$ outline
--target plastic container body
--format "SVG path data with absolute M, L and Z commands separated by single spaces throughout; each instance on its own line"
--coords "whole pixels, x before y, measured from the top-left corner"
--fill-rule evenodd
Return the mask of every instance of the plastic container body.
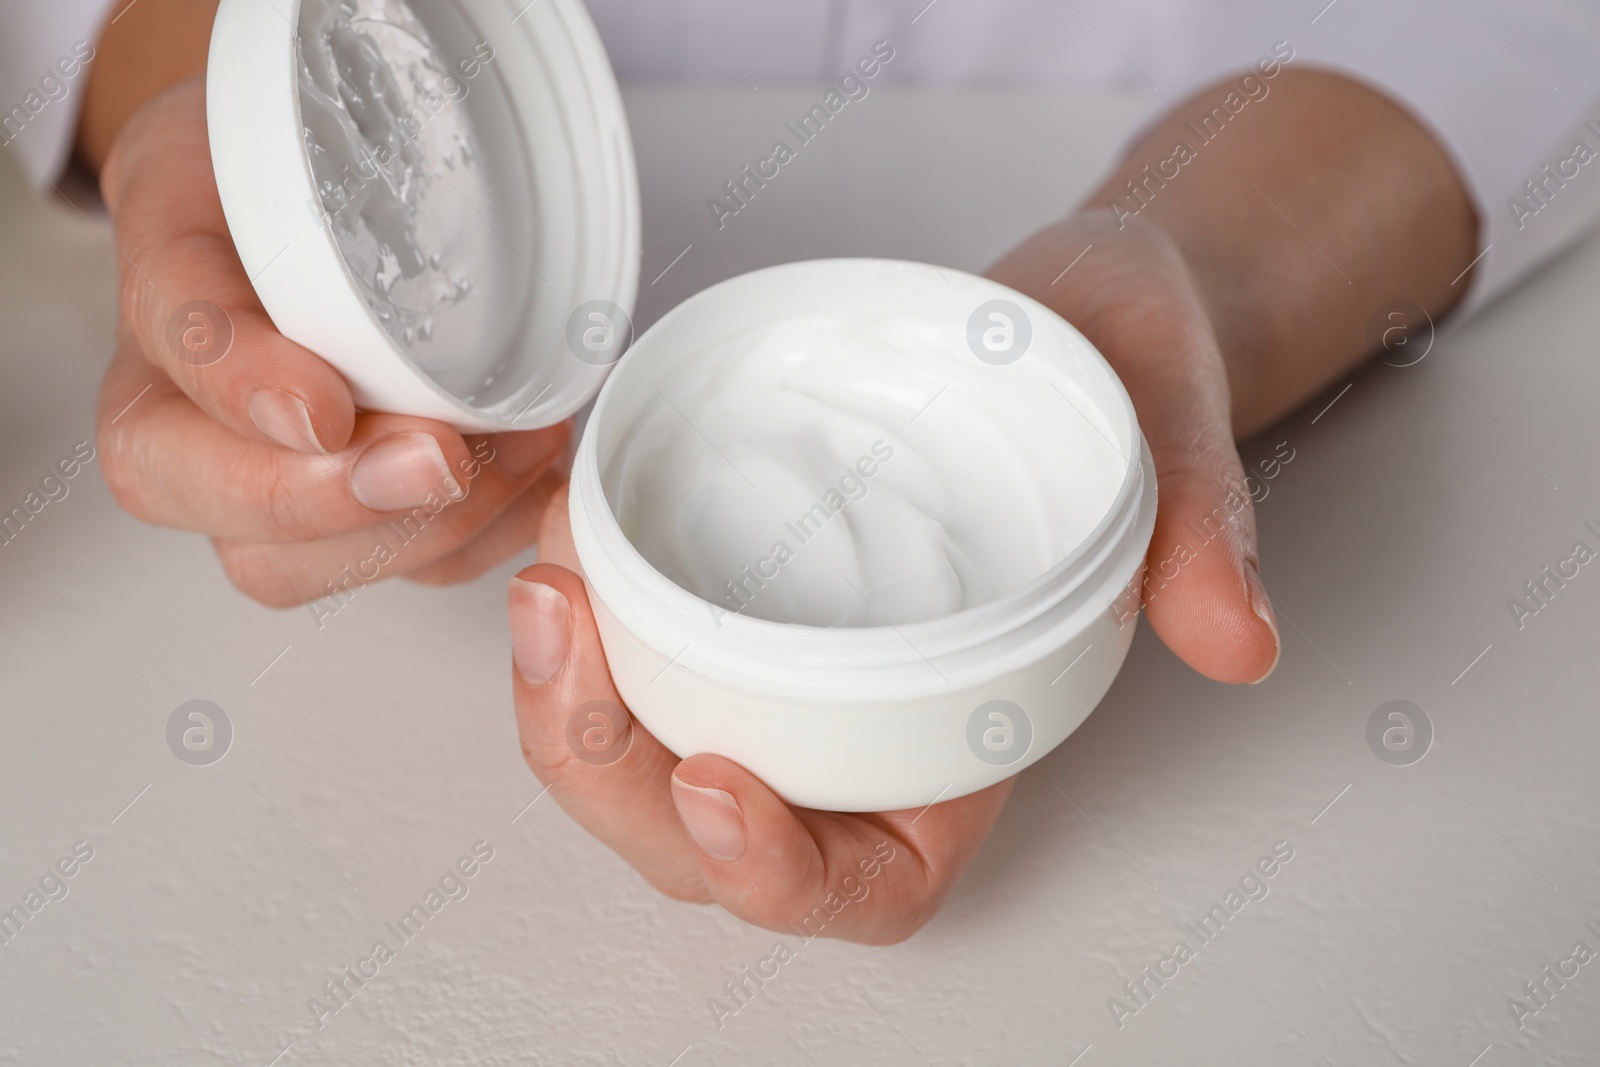
M 438 115 L 471 117 L 493 195 L 455 205 L 459 218 L 483 219 L 500 269 L 482 268 L 471 281 L 494 286 L 508 273 L 526 274 L 526 284 L 500 294 L 483 334 L 494 334 L 493 351 L 476 354 L 484 369 L 467 380 L 422 368 L 395 339 L 364 297 L 336 237 L 325 193 L 313 171 L 301 106 L 302 7 L 330 0 L 223 0 L 214 25 L 207 79 L 208 128 L 213 164 L 228 225 L 246 271 L 277 329 L 341 371 L 362 408 L 435 418 L 469 431 L 527 429 L 558 423 L 590 402 L 611 364 L 569 344 L 574 318 L 590 307 L 605 307 L 624 337 L 637 287 L 640 240 L 636 167 L 620 94 L 594 26 L 579 0 L 415 0 L 406 11 L 427 28 L 437 52 L 435 89 L 394 103 L 402 122 L 377 131 L 398 149 L 437 132 Z M 381 179 L 364 158 L 345 181 L 355 188 Z M 410 82 L 402 75 L 390 83 L 409 93 Z
M 1046 307 L 997 283 L 946 269 L 880 260 L 830 260 L 787 264 L 747 274 L 707 289 L 676 308 L 635 343 L 602 391 L 577 452 L 571 488 L 571 527 L 617 688 L 638 720 L 680 757 L 711 751 L 743 764 L 794 805 L 840 811 L 898 810 L 958 797 L 1001 781 L 1040 758 L 1070 734 L 1098 703 L 1120 668 L 1137 623 L 1137 587 L 1155 518 L 1156 490 L 1149 455 L 1126 392 L 1108 364 L 1078 332 Z M 796 315 L 909 315 L 967 341 L 977 314 L 999 300 L 1026 319 L 1031 336 L 1026 354 L 1063 384 L 1060 418 L 1087 417 L 1106 441 L 1117 488 L 1112 502 L 1083 542 L 1038 577 L 999 598 L 943 617 L 901 625 L 834 628 L 786 624 L 725 611 L 685 590 L 652 567 L 626 537 L 603 477 L 629 439 L 627 428 L 666 399 L 654 383 L 719 340 Z

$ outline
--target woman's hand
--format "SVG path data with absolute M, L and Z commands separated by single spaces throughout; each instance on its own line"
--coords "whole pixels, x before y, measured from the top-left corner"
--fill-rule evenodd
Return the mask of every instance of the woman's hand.
M 1271 672 L 1281 650 L 1275 617 L 1260 578 L 1251 498 L 1233 439 L 1279 417 L 1366 355 L 1365 320 L 1383 301 L 1405 295 L 1440 316 L 1458 299 L 1474 253 L 1476 220 L 1464 188 L 1445 153 L 1410 115 L 1368 87 L 1322 71 L 1279 71 L 1270 94 L 1186 171 L 1136 198 L 1128 191 L 1186 135 L 1183 116 L 1228 92 L 1229 82 L 1203 90 L 1153 126 L 1079 213 L 1034 235 L 993 266 L 989 275 L 1059 311 L 1099 348 L 1128 388 L 1154 459 L 1160 502 L 1141 593 L 1152 627 L 1173 652 L 1205 676 L 1224 682 L 1256 682 Z M 680 761 L 621 711 L 571 548 L 564 499 L 546 515 L 545 563 L 519 574 L 510 594 L 519 729 L 528 763 L 573 817 L 618 851 L 655 886 L 681 899 L 713 900 L 757 925 L 808 933 L 819 906 L 867 892 L 819 930 L 823 935 L 883 944 L 905 938 L 930 917 L 978 848 L 1010 791 L 1010 781 L 921 811 L 844 815 L 789 808 L 759 780 L 728 760 L 704 754 Z M 621 715 L 615 761 L 598 767 L 568 744 L 568 725 L 589 701 L 605 701 Z M 896 856 L 862 881 L 880 843 Z
M 517 713 L 524 754 L 532 769 L 573 817 L 632 864 L 653 886 L 678 899 L 716 902 L 746 921 L 772 929 L 882 945 L 905 939 L 933 915 L 993 825 L 1013 782 L 923 809 L 846 815 L 790 807 L 745 768 L 715 755 L 680 760 L 627 714 L 612 682 L 572 547 L 563 492 L 547 514 L 540 544 L 546 562 L 521 572 L 510 591 Z M 1150 559 L 1166 559 L 1186 540 L 1198 549 L 1156 593 L 1147 585 L 1152 625 L 1179 655 L 1202 672 L 1223 681 L 1257 681 L 1278 659 L 1277 631 L 1257 569 L 1251 503 L 1230 431 L 1228 386 L 1211 328 L 1173 245 L 1151 226 L 1121 231 L 1092 214 L 1044 231 L 998 263 L 991 275 L 1072 315 L 1126 381 L 1154 453 L 1161 503 Z M 591 726 L 609 732 L 606 760 L 596 761 L 569 739 Z M 1210 520 L 1220 533 L 1202 548 L 1189 526 Z M 1063 277 L 1060 269 L 1091 242 L 1095 249 Z M 595 707 L 615 710 L 617 721 L 586 718 Z
M 530 545 L 555 482 L 545 476 L 567 442 L 570 426 L 466 438 L 444 423 L 405 416 L 357 413 L 347 382 L 321 358 L 281 336 L 265 313 L 232 245 L 211 169 L 202 81 L 197 77 L 155 98 L 121 128 L 101 176 L 120 254 L 121 294 L 117 349 L 98 398 L 97 433 L 105 478 L 119 504 L 143 521 L 210 534 L 228 576 L 242 591 L 265 604 L 282 607 L 326 596 L 360 573 L 360 581 L 399 574 L 438 583 L 471 577 Z
M 1077 327 L 1113 366 L 1131 397 L 1155 464 L 1159 505 L 1141 595 L 1152 627 L 1172 651 L 1197 671 L 1220 682 L 1261 682 L 1276 664 L 1280 649 L 1276 619 L 1260 577 L 1252 498 L 1233 438 L 1229 380 L 1214 328 L 1182 254 L 1161 229 L 1136 220 L 1120 226 L 1109 212 L 1086 212 L 1039 232 L 996 263 L 988 275 L 1048 305 Z

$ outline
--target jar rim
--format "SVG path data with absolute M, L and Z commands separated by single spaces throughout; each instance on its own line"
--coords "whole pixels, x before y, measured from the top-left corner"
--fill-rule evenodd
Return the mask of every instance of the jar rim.
M 1147 496 L 1153 495 L 1148 451 L 1127 392 L 1108 363 L 1081 334 L 1046 306 L 991 280 L 939 267 L 940 275 L 957 277 L 969 288 L 1020 303 L 1029 314 L 1058 327 L 1064 337 L 1104 372 L 1101 392 L 1113 398 L 1112 410 L 1094 400 L 1101 413 L 1131 448 L 1105 438 L 1125 462 L 1116 491 L 1097 523 L 1073 548 L 1030 581 L 991 600 L 935 618 L 911 623 L 836 628 L 776 621 L 737 613 L 700 597 L 657 570 L 629 540 L 603 487 L 600 441 L 608 410 L 661 337 L 671 331 L 675 321 L 710 303 L 737 300 L 744 287 L 762 284 L 802 288 L 806 276 L 852 274 L 861 285 L 883 270 L 927 270 L 926 265 L 874 259 L 832 259 L 784 264 L 745 274 L 710 287 L 681 304 L 648 331 L 623 358 L 596 403 L 575 458 L 571 502 L 575 539 L 590 582 L 615 616 L 666 658 L 711 670 L 755 669 L 750 658 L 769 660 L 761 669 L 778 671 L 779 661 L 801 670 L 837 668 L 862 671 L 927 663 L 940 676 L 937 660 L 985 649 L 999 656 L 997 644 L 1048 614 L 1076 613 L 1082 606 L 1074 595 L 1085 588 L 1121 546 L 1154 521 L 1139 522 Z M 675 620 L 655 630 L 658 637 L 671 632 L 681 638 L 680 647 L 666 648 L 638 628 L 643 619 L 609 601 L 621 599 L 635 606 L 645 600 L 660 620 Z M 1107 609 L 1125 584 L 1125 576 L 1094 613 Z M 589 546 L 599 558 L 584 555 Z

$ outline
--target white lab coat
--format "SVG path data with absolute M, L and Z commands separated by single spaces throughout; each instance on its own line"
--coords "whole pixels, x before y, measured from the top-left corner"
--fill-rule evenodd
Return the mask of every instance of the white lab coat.
M 1203 83 L 1249 67 L 1283 41 L 1294 50 L 1294 65 L 1337 70 L 1374 86 L 1405 106 L 1431 130 L 1457 164 L 1481 216 L 1480 261 L 1469 302 L 1481 303 L 1589 228 L 1600 215 L 1600 157 L 1600 131 L 1600 4 L 1584 0 L 1316 0 L 836 0 L 588 0 L 622 81 L 717 83 L 760 86 L 834 81 L 878 41 L 890 41 L 897 56 L 878 82 L 943 87 L 1144 87 L 1162 111 Z M 85 74 L 63 75 L 92 45 L 112 0 L 16 0 L 0 10 L 0 133 L 37 187 L 45 187 L 66 165 Z

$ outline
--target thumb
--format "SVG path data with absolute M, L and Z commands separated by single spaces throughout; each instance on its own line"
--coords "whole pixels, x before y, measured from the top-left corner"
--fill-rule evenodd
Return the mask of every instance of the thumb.
M 1239 460 L 1224 425 L 1202 436 L 1221 435 L 1223 444 L 1150 442 L 1157 473 L 1160 504 L 1141 589 L 1146 614 L 1158 635 L 1184 662 L 1212 679 L 1230 683 L 1261 682 L 1274 670 L 1282 648 L 1275 614 L 1260 577 L 1252 502 Z
M 1084 216 L 1041 232 L 997 263 L 990 275 L 1033 295 L 1062 314 L 1104 354 L 1128 390 L 1152 453 L 1158 484 L 1159 505 L 1141 593 L 1151 625 L 1172 651 L 1197 671 L 1215 680 L 1233 683 L 1262 681 L 1275 666 L 1281 646 L 1274 613 L 1260 578 L 1252 500 L 1232 436 L 1227 372 L 1212 327 L 1180 253 L 1164 233 L 1149 225 L 1119 226 L 1105 218 Z M 1085 239 L 1093 240 L 1096 252 L 1058 286 L 1048 280 L 1061 277 L 1060 264 L 1083 252 Z
M 1151 626 L 1175 654 L 1204 675 L 1226 683 L 1252 683 L 1264 680 L 1275 667 L 1282 648 L 1275 615 L 1260 575 L 1253 501 L 1232 435 L 1229 393 L 1225 367 L 1208 318 L 1182 273 L 1168 287 L 1142 289 L 1140 296 L 1124 304 L 1113 326 L 1100 316 L 1088 319 L 1089 328 L 1107 336 L 1089 336 L 1112 359 L 1131 396 L 1156 469 L 1159 506 L 1140 591 Z

